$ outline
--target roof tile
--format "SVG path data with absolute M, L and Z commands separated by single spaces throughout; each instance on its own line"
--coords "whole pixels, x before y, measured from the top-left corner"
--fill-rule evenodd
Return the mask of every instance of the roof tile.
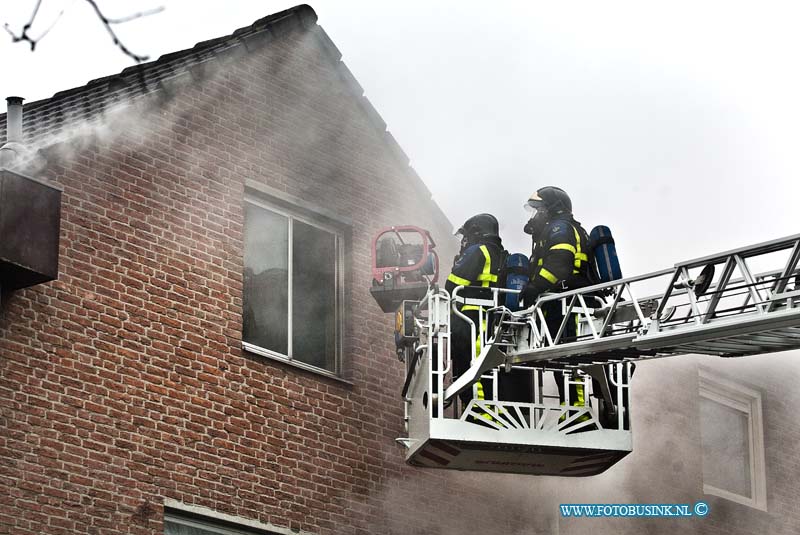
M 251 25 L 237 30 L 230 35 L 201 42 L 189 49 L 166 54 L 151 62 L 127 67 L 120 73 L 91 80 L 86 85 L 57 92 L 52 97 L 25 104 L 23 134 L 25 143 L 35 143 L 40 139 L 61 129 L 67 120 L 90 120 L 105 113 L 110 106 L 124 99 L 131 99 L 163 89 L 166 81 L 187 72 L 199 77 L 206 71 L 202 66 L 212 59 L 219 59 L 221 55 L 231 59 L 262 46 L 270 41 L 275 33 L 286 34 L 294 29 L 307 28 L 316 23 L 317 15 L 310 6 L 303 4 L 268 16 L 258 20 Z M 0 140 L 5 141 L 6 131 L 5 114 L 0 114 Z

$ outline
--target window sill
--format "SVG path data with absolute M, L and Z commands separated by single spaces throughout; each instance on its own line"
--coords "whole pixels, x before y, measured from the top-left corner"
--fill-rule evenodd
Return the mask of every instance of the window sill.
M 354 386 L 354 383 L 334 373 L 315 366 L 303 363 L 299 361 L 289 359 L 284 356 L 246 342 L 242 342 L 242 349 L 247 352 L 261 356 L 269 359 L 325 377 L 331 379 L 349 386 Z
M 704 494 L 718 497 L 735 503 L 753 508 L 764 512 L 768 512 L 767 505 L 765 502 L 756 501 L 755 499 L 751 498 L 706 484 L 703 484 L 703 490 Z

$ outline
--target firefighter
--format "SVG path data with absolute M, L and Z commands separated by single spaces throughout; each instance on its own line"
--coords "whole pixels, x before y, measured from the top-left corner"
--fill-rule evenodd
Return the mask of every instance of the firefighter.
M 461 290 L 458 295 L 465 297 L 492 298 L 483 291 L 473 287 L 490 288 L 499 286 L 499 275 L 506 254 L 503 248 L 497 219 L 493 215 L 484 213 L 468 218 L 455 234 L 461 236 L 461 249 L 455 260 L 453 267 L 444 288 L 451 294 L 457 286 L 468 286 L 473 288 Z M 475 346 L 475 357 L 480 353 L 480 307 L 473 305 L 459 305 L 459 311 L 470 319 L 475 327 L 475 336 L 473 336 L 470 324 L 454 313 L 451 317 L 451 351 L 453 366 L 453 379 L 457 378 L 470 367 L 471 348 Z M 474 384 L 471 392 L 468 388 L 460 396 L 465 407 L 473 399 L 483 400 L 492 398 L 491 384 L 484 385 L 480 381 Z M 484 321 L 483 329 L 488 328 Z
M 588 235 L 579 222 L 574 219 L 572 212 L 572 203 L 567 193 L 558 187 L 549 186 L 538 189 L 529 199 L 524 207 L 531 213 L 523 232 L 531 235 L 533 244 L 530 266 L 531 271 L 529 282 L 523 293 L 525 307 L 531 307 L 542 293 L 573 290 L 596 283 L 599 278 L 594 273 L 594 265 Z M 544 304 L 542 308 L 550 335 L 555 337 L 563 320 L 562 301 L 552 301 Z M 578 315 L 574 313 L 566 325 L 560 341 L 565 342 L 574 341 L 577 336 Z M 575 406 L 583 406 L 585 399 L 583 385 L 570 385 L 570 403 Z M 555 372 L 561 404 L 565 404 L 564 372 Z M 582 417 L 580 422 L 588 418 Z

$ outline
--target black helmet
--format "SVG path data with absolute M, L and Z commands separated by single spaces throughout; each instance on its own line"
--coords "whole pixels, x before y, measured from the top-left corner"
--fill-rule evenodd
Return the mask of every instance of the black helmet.
M 499 234 L 499 225 L 498 220 L 492 215 L 487 213 L 483 213 L 474 216 L 466 220 L 464 224 L 457 230 L 456 235 L 461 235 L 470 242 L 483 238 L 497 237 Z
M 572 210 L 572 205 L 571 200 L 564 190 L 553 186 L 548 186 L 539 189 L 531 196 L 524 206 L 531 214 L 530 218 L 523 229 L 525 233 L 533 235 L 538 235 L 541 230 L 545 228 L 546 223 L 554 216 L 566 214 L 571 216 Z
M 562 214 L 572 214 L 572 204 L 571 200 L 565 191 L 560 188 L 552 186 L 547 186 L 539 189 L 530 197 L 525 206 L 527 208 L 538 210 L 546 210 L 550 216 Z

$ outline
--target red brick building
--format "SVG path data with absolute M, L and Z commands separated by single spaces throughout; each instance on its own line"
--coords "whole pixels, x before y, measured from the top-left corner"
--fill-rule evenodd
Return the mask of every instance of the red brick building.
M 333 534 L 410 533 L 612 533 L 627 530 L 738 533 L 736 515 L 750 516 L 749 508 L 689 521 L 559 521 L 559 501 L 677 501 L 703 498 L 697 421 L 697 377 L 691 361 L 643 364 L 635 391 L 636 452 L 607 474 L 583 481 L 430 471 L 405 466 L 395 438 L 402 434 L 401 365 L 393 356 L 392 324 L 369 296 L 370 239 L 380 227 L 407 222 L 431 229 L 445 259 L 452 257 L 451 226 L 370 103 L 307 5 L 260 19 L 250 27 L 24 106 L 23 141 L 26 148 L 13 163 L 20 172 L 62 188 L 59 280 L 3 294 L 0 319 L 0 534 L 296 533 Z M 798 463 L 783 454 L 799 437 L 796 425 L 778 427 L 790 410 L 777 393 L 766 398 L 767 428 L 781 439 L 767 457 L 785 460 L 768 466 L 768 512 L 758 512 L 760 525 L 779 533 L 793 533 L 798 510 L 784 494 L 797 488 Z M 675 432 L 672 442 L 648 442 L 647 430 L 667 426 Z M 682 397 L 657 396 L 676 385 L 688 394 Z M 647 370 L 671 370 L 669 383 Z M 282 325 L 265 337 L 263 325 Z
M 302 6 L 258 20 L 250 27 L 24 106 L 23 139 L 29 151 L 15 163 L 21 172 L 63 187 L 59 280 L 3 295 L 0 329 L 2 432 L 0 436 L 0 533 L 162 533 L 164 501 L 197 506 L 278 527 L 313 533 L 373 533 L 404 525 L 407 506 L 424 526 L 442 506 L 466 517 L 476 506 L 461 499 L 462 489 L 445 473 L 428 474 L 406 468 L 395 440 L 402 428 L 402 408 L 398 396 L 402 366 L 393 356 L 391 323 L 369 296 L 371 236 L 382 226 L 409 221 L 430 228 L 445 247 L 452 228 L 344 64 L 310 8 Z M 271 246 L 284 264 L 294 255 L 293 293 L 303 292 L 308 273 L 326 278 L 333 293 L 323 306 L 335 313 L 332 319 L 313 317 L 299 296 L 294 303 L 294 356 L 283 346 L 259 353 L 242 349 L 246 240 L 254 247 Z M 259 244 L 260 237 L 281 234 L 282 240 Z M 253 263 L 266 274 L 270 265 Z M 287 242 L 289 225 L 295 242 Z

